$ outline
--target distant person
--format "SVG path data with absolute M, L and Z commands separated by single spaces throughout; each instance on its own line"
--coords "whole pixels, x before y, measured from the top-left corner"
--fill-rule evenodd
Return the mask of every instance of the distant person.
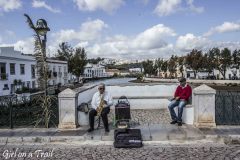
M 180 84 L 177 88 L 175 92 L 174 97 L 171 101 L 171 102 L 168 106 L 170 113 L 172 121 L 171 120 L 170 124 L 174 124 L 178 123 L 178 126 L 182 126 L 182 117 L 183 109 L 186 105 L 190 98 L 192 94 L 192 90 L 190 86 L 186 83 L 186 79 L 182 77 L 182 78 L 179 79 Z M 176 108 L 178 105 L 178 117 L 176 114 L 174 110 L 175 106 Z
M 108 118 L 107 115 L 108 115 L 110 111 L 110 107 L 113 103 L 113 101 L 111 95 L 106 91 L 105 90 L 105 84 L 101 83 L 98 87 L 98 92 L 96 92 L 93 96 L 91 104 L 92 108 L 89 113 L 89 119 L 90 129 L 89 127 L 88 132 L 92 132 L 94 129 L 94 122 L 95 118 L 93 118 L 97 115 L 99 108 L 103 107 L 102 111 L 100 115 L 103 121 L 104 126 L 105 130 L 105 132 L 109 132 Z

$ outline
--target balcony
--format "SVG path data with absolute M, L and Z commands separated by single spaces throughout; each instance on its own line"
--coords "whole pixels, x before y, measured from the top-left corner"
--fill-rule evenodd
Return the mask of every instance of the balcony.
M 8 80 L 8 74 L 4 73 L 0 73 L 0 80 Z

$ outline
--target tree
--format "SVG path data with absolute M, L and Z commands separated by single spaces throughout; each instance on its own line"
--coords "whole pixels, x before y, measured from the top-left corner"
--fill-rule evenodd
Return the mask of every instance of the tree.
M 163 60 L 163 65 L 162 63 L 161 69 L 165 74 L 165 79 L 167 77 L 166 73 L 168 69 L 168 61 L 167 60 Z
M 57 50 L 57 54 L 54 56 L 58 59 L 64 61 L 68 61 L 68 72 L 72 73 L 73 69 L 73 62 L 71 60 L 73 56 L 74 49 L 66 42 L 63 42 L 59 44 L 59 49 Z
M 234 50 L 232 55 L 232 59 L 233 65 L 237 67 L 239 70 L 240 64 L 240 50 Z
M 183 76 L 184 67 L 183 69 L 185 62 L 185 57 L 181 56 L 180 58 L 179 56 L 177 60 L 178 64 L 179 70 L 181 74 L 182 78 Z
M 173 78 L 175 76 L 172 74 L 176 73 L 177 63 L 177 56 L 172 55 L 170 59 L 169 60 L 168 65 L 168 69 L 170 73 L 170 78 Z
M 156 73 L 155 69 L 153 65 L 153 61 L 149 60 L 145 61 L 144 62 L 143 60 L 142 65 L 144 69 L 144 74 L 146 75 L 147 74 L 154 75 L 154 73 Z
M 226 78 L 226 72 L 227 68 L 229 68 L 231 64 L 231 59 L 232 59 L 231 55 L 231 51 L 227 48 L 223 48 L 225 49 L 221 50 L 219 60 L 219 64 L 218 62 L 217 68 L 224 78 L 225 80 Z
M 79 81 L 79 77 L 83 74 L 84 70 L 84 67 L 87 63 L 87 56 L 84 48 L 78 47 L 80 48 L 76 48 L 75 53 L 71 60 L 73 63 L 73 69 L 72 73 L 77 77 L 77 81 Z
M 205 55 L 204 53 L 203 60 L 203 68 L 206 69 L 207 73 L 208 71 L 208 75 L 211 73 L 213 73 L 214 76 L 214 69 L 216 68 L 217 62 L 215 57 L 216 57 L 217 54 L 218 56 L 218 49 L 216 48 L 212 48 L 214 49 L 210 49 Z
M 203 69 L 203 56 L 202 51 L 196 50 L 198 49 L 193 49 L 188 55 L 187 53 L 186 59 L 186 63 L 187 67 L 192 69 L 194 72 L 194 77 L 196 78 L 197 71 L 198 73 L 200 69 Z
M 158 58 L 158 59 L 155 60 L 155 67 L 157 72 L 160 72 L 161 70 L 161 68 L 163 64 L 163 59 Z

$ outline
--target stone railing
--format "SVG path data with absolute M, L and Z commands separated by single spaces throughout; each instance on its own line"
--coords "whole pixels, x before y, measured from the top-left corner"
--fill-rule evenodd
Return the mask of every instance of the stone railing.
M 158 109 L 163 108 L 167 109 L 169 102 L 168 98 L 172 96 L 177 85 L 160 86 L 162 85 L 154 86 L 144 86 L 107 86 L 107 91 L 110 92 L 114 99 L 115 103 L 120 96 L 124 95 L 128 97 L 131 105 L 131 109 Z M 193 124 L 199 127 L 212 127 L 216 126 L 215 121 L 215 90 L 205 85 L 201 85 L 193 90 L 192 101 L 192 105 L 188 105 L 184 110 L 183 119 L 187 124 Z M 77 106 L 83 103 L 89 103 L 93 95 L 97 90 L 97 86 L 92 86 L 82 87 L 78 90 L 67 89 L 62 92 L 58 95 L 59 99 L 59 128 L 67 129 L 70 128 L 76 128 L 79 124 L 78 119 Z

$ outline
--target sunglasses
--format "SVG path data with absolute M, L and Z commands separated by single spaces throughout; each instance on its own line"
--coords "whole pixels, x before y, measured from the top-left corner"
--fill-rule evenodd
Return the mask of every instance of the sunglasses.
M 106 88 L 99 88 L 99 90 L 104 90 Z

